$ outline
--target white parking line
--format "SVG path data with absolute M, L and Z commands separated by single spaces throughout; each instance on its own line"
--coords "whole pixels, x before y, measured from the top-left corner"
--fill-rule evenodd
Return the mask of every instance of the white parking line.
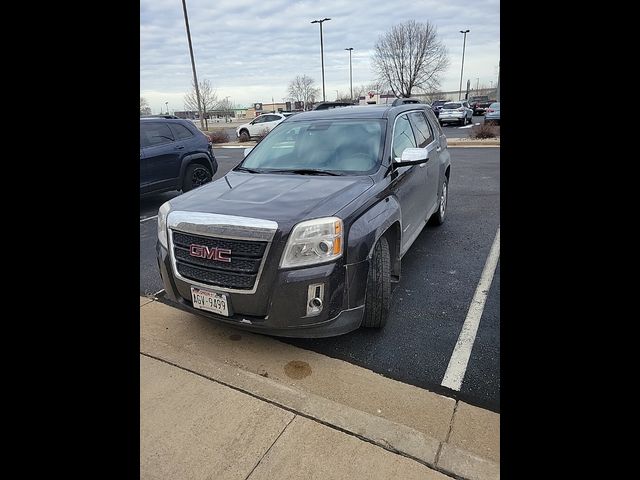
M 140 223 L 142 223 L 148 220 L 155 219 L 157 218 L 157 215 L 150 217 L 148 217 L 140 219 Z
M 485 303 L 493 278 L 499 257 L 500 245 L 500 228 L 498 227 L 496 235 L 481 275 L 480 279 L 456 344 L 443 379 L 441 385 L 452 389 L 458 391 L 460 390 L 465 374 L 481 317 L 483 312 Z

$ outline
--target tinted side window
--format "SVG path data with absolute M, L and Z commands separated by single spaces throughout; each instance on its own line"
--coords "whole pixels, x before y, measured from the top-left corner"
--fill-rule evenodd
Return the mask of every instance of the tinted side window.
M 275 115 L 267 115 L 265 121 L 266 122 L 270 122 L 280 120 L 280 117 Z
M 438 121 L 438 120 L 433 112 L 434 111 L 426 110 L 425 113 L 427 116 L 430 122 L 433 131 L 438 135 L 443 135 L 443 132 Z
M 261 115 L 255 119 L 253 123 L 256 124 L 257 124 L 261 123 L 265 121 L 266 115 Z
M 412 123 L 415 128 L 414 129 L 415 134 L 418 145 L 418 147 L 423 148 L 432 142 L 434 138 L 430 127 L 423 113 L 421 112 L 414 112 L 409 114 Z
M 394 130 L 392 150 L 394 158 L 400 158 L 405 148 L 416 148 L 416 143 L 415 138 L 409 121 L 406 115 L 402 115 L 397 119 Z
M 140 128 L 141 146 L 153 146 L 173 142 L 174 138 L 168 126 L 164 123 L 159 123 L 156 122 L 152 123 L 145 123 L 141 124 Z
M 179 140 L 186 139 L 193 137 L 193 134 L 189 129 L 182 125 L 173 123 L 175 124 L 171 124 L 171 128 L 175 134 L 175 138 Z

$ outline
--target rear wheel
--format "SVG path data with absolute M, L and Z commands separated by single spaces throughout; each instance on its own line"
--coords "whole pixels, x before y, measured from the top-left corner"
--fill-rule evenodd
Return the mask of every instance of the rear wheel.
M 241 142 L 246 142 L 250 140 L 250 138 L 249 134 L 247 130 L 242 130 L 240 133 L 239 138 Z
M 364 314 L 362 326 L 368 328 L 382 328 L 386 324 L 388 315 L 391 297 L 390 268 L 390 262 L 389 245 L 387 239 L 383 235 L 375 245 L 368 272 Z
M 212 181 L 212 175 L 208 168 L 203 165 L 192 163 L 186 168 L 183 183 L 182 191 L 186 192 Z
M 438 201 L 438 207 L 437 211 L 433 214 L 430 220 L 433 225 L 442 225 L 444 222 L 447 208 L 448 196 L 448 179 L 445 175 L 441 189 L 440 195 Z

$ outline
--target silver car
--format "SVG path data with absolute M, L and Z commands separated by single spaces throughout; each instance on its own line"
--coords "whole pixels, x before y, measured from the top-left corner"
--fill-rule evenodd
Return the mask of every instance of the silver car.
M 463 126 L 472 123 L 473 110 L 465 99 L 460 101 L 445 103 L 439 113 L 439 120 L 440 124 L 452 122 L 456 122 Z
M 485 116 L 485 122 L 493 122 L 500 125 L 500 102 L 495 102 L 490 105 L 486 111 Z

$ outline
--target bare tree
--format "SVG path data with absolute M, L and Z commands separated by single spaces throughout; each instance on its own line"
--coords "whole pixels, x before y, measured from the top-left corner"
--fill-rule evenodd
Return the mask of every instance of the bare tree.
M 353 87 L 354 99 L 356 99 L 356 100 L 361 96 L 363 96 L 369 91 L 365 85 L 359 85 Z
M 303 101 L 305 110 L 310 109 L 315 101 L 315 97 L 319 95 L 319 88 L 314 87 L 314 80 L 306 75 L 299 76 L 298 74 L 289 84 L 288 89 L 288 95 L 296 101 Z
M 209 112 L 213 111 L 217 102 L 217 96 L 216 92 L 212 87 L 210 82 L 206 79 L 200 82 L 199 82 L 200 104 L 201 102 L 203 116 L 205 120 L 205 129 L 208 129 L 208 124 L 207 120 Z M 184 106 L 187 111 L 199 111 L 198 103 L 196 94 L 195 83 L 192 82 L 192 90 L 184 95 Z
M 140 116 L 146 115 L 150 115 L 151 113 L 151 109 L 147 101 L 144 97 L 140 97 Z
M 228 98 L 224 98 L 216 104 L 215 109 L 217 111 L 222 112 L 225 116 L 225 121 L 230 115 L 231 117 L 232 109 L 232 105 L 231 101 L 228 100 Z
M 373 66 L 380 79 L 388 84 L 394 95 L 402 97 L 409 97 L 414 88 L 421 88 L 425 90 L 439 87 L 439 75 L 444 72 L 449 64 L 446 48 L 442 42 L 438 39 L 435 26 L 428 22 L 422 23 L 412 20 L 393 26 L 390 31 L 380 36 L 375 45 L 375 51 L 373 61 Z
M 350 92 L 345 92 L 347 93 L 342 92 L 338 92 L 336 100 L 338 102 L 343 102 L 352 103 L 353 101 L 350 96 Z

